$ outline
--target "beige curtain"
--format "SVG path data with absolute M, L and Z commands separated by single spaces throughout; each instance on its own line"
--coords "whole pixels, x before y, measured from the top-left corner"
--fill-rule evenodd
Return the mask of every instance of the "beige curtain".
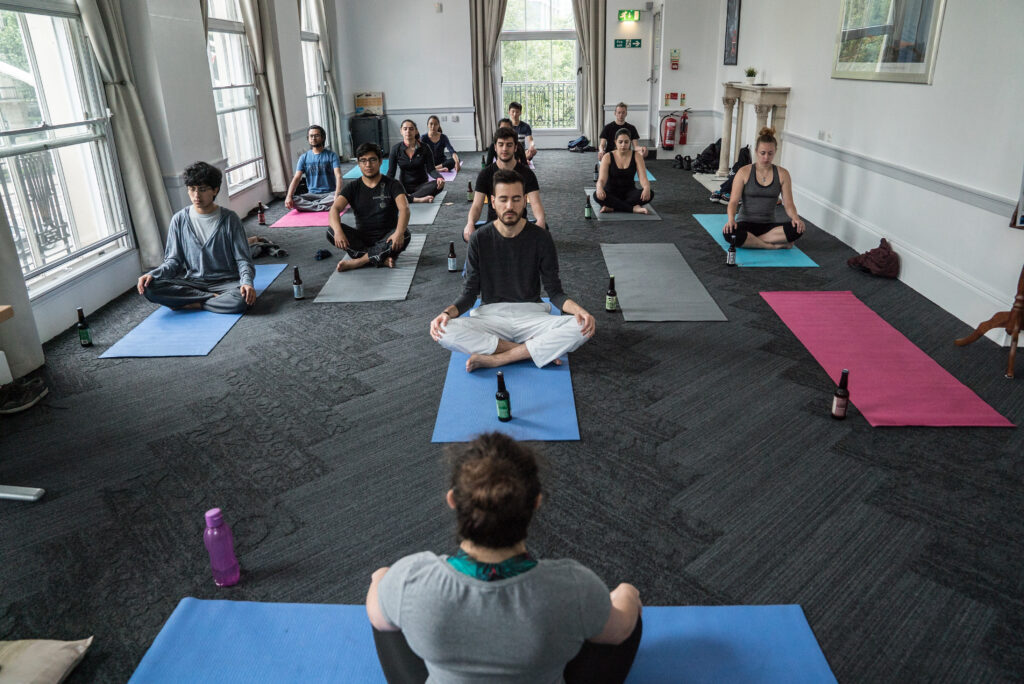
M 208 35 L 208 18 L 209 20 L 208 11 L 208 0 L 199 0 L 200 8 L 204 29 L 204 33 Z
M 342 139 L 340 130 L 341 112 L 337 97 L 337 90 L 334 82 L 331 43 L 331 39 L 324 0 L 308 0 L 315 32 L 319 34 L 320 38 L 318 42 L 320 55 L 322 60 L 326 85 L 327 99 L 333 115 L 330 125 L 326 127 L 330 136 L 331 146 L 340 156 L 344 157 Z
M 142 263 L 146 267 L 154 267 L 163 260 L 163 232 L 170 221 L 171 211 L 156 152 L 134 82 L 119 0 L 77 0 L 87 35 L 99 66 L 108 106 L 112 112 L 111 125 L 128 207 Z
M 272 192 L 282 194 L 286 192 L 290 178 L 290 170 L 282 76 L 280 68 L 269 42 L 264 42 L 262 27 L 269 16 L 266 0 L 239 0 L 246 34 L 253 60 L 257 93 L 257 101 L 266 166 Z
M 493 66 L 498 54 L 499 36 L 503 23 L 507 0 L 470 0 L 470 18 L 473 88 L 473 99 L 475 110 L 475 131 L 478 149 L 484 150 L 490 145 L 495 131 L 500 108 L 496 100 L 496 86 Z
M 573 0 L 573 9 L 582 62 L 579 68 L 581 79 L 581 127 L 583 133 L 595 143 L 603 125 L 603 105 L 605 93 L 604 75 L 606 46 L 605 42 L 606 0 Z

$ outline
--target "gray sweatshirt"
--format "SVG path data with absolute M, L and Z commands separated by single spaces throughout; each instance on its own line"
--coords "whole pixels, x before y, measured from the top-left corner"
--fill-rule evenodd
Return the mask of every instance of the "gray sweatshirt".
M 221 220 L 213 234 L 205 244 L 201 243 L 189 218 L 189 207 L 185 207 L 172 217 L 169 228 L 163 263 L 148 274 L 156 278 L 181 278 L 211 282 L 238 280 L 241 285 L 252 285 L 254 272 L 249 246 L 239 217 L 232 211 L 221 207 Z

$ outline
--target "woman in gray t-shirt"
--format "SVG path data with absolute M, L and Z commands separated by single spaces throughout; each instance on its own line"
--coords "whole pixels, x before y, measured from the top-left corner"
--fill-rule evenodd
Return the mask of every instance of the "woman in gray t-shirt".
M 374 572 L 366 603 L 382 668 L 389 682 L 514 682 L 550 684 L 561 682 L 624 682 L 632 664 L 642 633 L 639 593 L 631 584 L 621 584 L 611 593 L 593 572 L 571 559 L 537 559 L 525 549 L 528 526 L 543 497 L 534 452 L 502 433 L 489 433 L 460 448 L 455 455 L 447 504 L 455 510 L 460 546 L 452 556 L 424 552 L 407 556 Z
M 782 167 L 772 164 L 777 148 L 774 128 L 764 127 L 759 133 L 755 148 L 755 162 L 738 170 L 733 180 L 731 195 L 727 210 L 728 220 L 723 230 L 726 240 L 737 247 L 761 249 L 788 249 L 805 232 L 805 226 L 795 207 L 792 194 L 792 186 L 789 172 Z M 784 216 L 777 216 L 778 200 L 781 194 Z

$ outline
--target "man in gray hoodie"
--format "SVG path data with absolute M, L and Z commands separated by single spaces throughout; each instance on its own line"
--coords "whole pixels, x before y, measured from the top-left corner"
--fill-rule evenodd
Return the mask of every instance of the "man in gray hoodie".
M 175 213 L 170 222 L 163 263 L 138 279 L 137 290 L 152 302 L 174 309 L 203 309 L 216 313 L 242 313 L 254 303 L 256 295 L 253 285 L 254 268 L 244 230 L 237 214 L 214 203 L 222 182 L 222 171 L 204 162 L 196 162 L 185 169 L 184 178 L 192 205 Z

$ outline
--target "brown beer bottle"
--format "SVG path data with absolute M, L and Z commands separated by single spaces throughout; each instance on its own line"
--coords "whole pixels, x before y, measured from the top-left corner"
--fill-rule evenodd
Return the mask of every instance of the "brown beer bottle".
M 258 222 L 259 225 L 266 225 L 266 218 L 265 207 L 261 201 L 258 204 L 257 212 Z
M 455 250 L 455 245 L 452 240 L 449 245 L 449 249 L 448 253 L 447 262 L 448 272 L 454 272 L 458 270 L 457 263 L 457 258 Z
M 845 419 L 849 401 L 848 378 L 849 372 L 847 369 L 843 369 L 839 383 L 835 390 L 831 410 L 831 416 L 835 419 L 840 420 Z
M 294 300 L 300 300 L 304 299 L 304 290 L 298 267 L 294 267 L 293 288 Z

